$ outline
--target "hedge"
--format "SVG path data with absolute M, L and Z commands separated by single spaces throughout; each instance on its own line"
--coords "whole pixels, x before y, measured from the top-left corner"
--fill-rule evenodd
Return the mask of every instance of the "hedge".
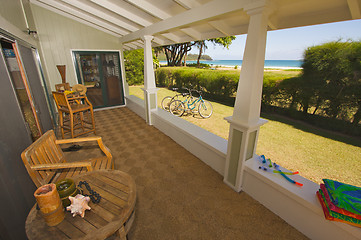
M 205 94 L 223 97 L 233 97 L 236 91 L 238 83 L 239 77 L 239 72 L 234 71 L 202 69 L 182 67 L 163 67 L 156 70 L 156 80 L 157 86 L 162 87 L 167 87 L 169 88 L 176 87 L 180 88 L 185 87 L 199 89 L 203 88 L 205 93 Z
M 316 98 L 312 95 L 318 86 L 305 80 L 301 70 L 299 76 L 283 71 L 282 73 L 276 72 L 264 72 L 262 99 L 262 111 L 276 113 L 307 122 L 316 126 L 353 135 L 361 136 L 361 126 L 351 122 L 358 111 L 356 104 L 358 99 L 347 98 L 350 102 L 343 102 L 339 106 L 339 116 L 336 118 L 332 118 L 326 113 L 330 103 L 326 101 L 321 102 L 320 98 Z M 162 67 L 156 70 L 156 82 L 158 87 L 166 87 L 170 89 L 176 87 L 180 89 L 183 87 L 199 89 L 203 89 L 204 96 L 212 100 L 233 106 L 239 79 L 240 71 L 202 69 L 182 67 Z M 322 94 L 326 95 L 328 89 L 319 88 L 319 91 L 323 91 Z M 360 83 L 358 88 L 353 85 L 353 94 L 361 85 Z M 345 93 L 349 90 L 349 88 L 345 88 Z M 307 109 L 307 111 L 302 110 Z

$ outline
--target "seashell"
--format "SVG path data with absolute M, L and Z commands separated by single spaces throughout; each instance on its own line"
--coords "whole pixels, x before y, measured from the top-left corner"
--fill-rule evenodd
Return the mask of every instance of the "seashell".
M 71 205 L 66 208 L 67 211 L 71 211 L 71 212 L 73 215 L 73 217 L 77 215 L 77 214 L 81 216 L 83 218 L 85 214 L 85 210 L 89 210 L 91 209 L 88 205 L 90 198 L 82 195 L 81 194 L 77 194 L 75 197 L 69 196 L 69 200 L 71 201 Z

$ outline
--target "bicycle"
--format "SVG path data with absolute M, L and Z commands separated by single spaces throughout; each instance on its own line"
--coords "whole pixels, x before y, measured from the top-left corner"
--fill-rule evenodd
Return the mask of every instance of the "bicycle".
M 169 111 L 169 106 L 172 101 L 177 100 L 183 99 L 188 95 L 190 95 L 190 89 L 186 88 L 181 88 L 188 91 L 188 93 L 178 93 L 172 97 L 173 96 L 167 96 L 162 99 L 162 103 L 161 104 L 162 108 L 166 111 Z M 178 88 L 174 88 L 171 90 L 175 91 L 178 91 Z
M 204 100 L 202 96 L 201 91 L 195 90 L 190 90 L 189 93 L 190 93 L 185 100 L 181 101 L 182 100 L 174 100 L 170 103 L 169 108 L 169 110 L 173 115 L 178 116 L 182 116 L 185 112 L 186 111 L 194 113 L 194 109 L 198 106 L 198 111 L 199 115 L 203 118 L 208 118 L 212 115 L 213 111 L 213 108 L 210 102 L 206 100 Z M 191 93 L 191 91 L 195 91 L 199 94 L 199 98 L 195 98 Z

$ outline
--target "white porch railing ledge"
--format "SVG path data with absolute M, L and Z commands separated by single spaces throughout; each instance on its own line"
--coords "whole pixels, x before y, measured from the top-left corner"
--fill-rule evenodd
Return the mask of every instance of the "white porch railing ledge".
M 208 145 L 214 151 L 221 156 L 225 157 L 227 150 L 227 140 L 224 139 L 208 131 L 181 118 L 172 115 L 168 112 L 162 109 L 157 109 L 156 115 L 161 118 L 170 122 L 173 126 L 181 128 L 182 131 L 193 137 L 198 140 L 202 144 Z
M 153 125 L 197 157 L 216 171 L 223 176 L 227 150 L 227 140 L 220 137 L 179 117 L 174 116 L 168 112 L 158 108 L 156 111 L 152 112 L 153 121 Z
M 267 172 L 259 169 L 260 164 L 257 159 L 253 159 L 246 161 L 244 170 L 242 190 L 251 196 L 273 212 L 282 218 L 288 223 L 310 238 L 313 239 L 361 239 L 361 229 L 347 224 L 326 220 L 323 213 L 321 206 L 317 198 L 316 193 L 319 188 L 319 185 L 301 176 L 297 175 L 290 177 L 298 182 L 303 183 L 302 187 L 296 185 L 289 182 L 279 174 Z
M 145 115 L 144 102 L 143 100 L 133 95 L 129 95 L 131 96 L 126 96 L 127 103 L 126 107 L 128 107 L 130 109 L 138 115 L 144 119 L 145 119 Z

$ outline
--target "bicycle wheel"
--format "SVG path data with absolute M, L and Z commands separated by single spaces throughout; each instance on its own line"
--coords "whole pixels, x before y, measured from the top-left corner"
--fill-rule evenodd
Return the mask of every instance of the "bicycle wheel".
M 213 111 L 213 107 L 212 107 L 211 103 L 205 100 L 201 100 L 203 101 L 199 103 L 198 110 L 199 114 L 204 118 L 208 118 L 212 115 Z
M 171 102 L 169 106 L 169 110 L 173 115 L 177 116 L 181 116 L 183 115 L 185 111 L 185 107 L 183 103 L 179 100 L 175 100 Z
M 167 111 L 169 111 L 169 107 L 171 100 L 172 102 L 172 98 L 171 96 L 167 96 L 164 98 L 163 99 L 161 104 L 163 109 Z

